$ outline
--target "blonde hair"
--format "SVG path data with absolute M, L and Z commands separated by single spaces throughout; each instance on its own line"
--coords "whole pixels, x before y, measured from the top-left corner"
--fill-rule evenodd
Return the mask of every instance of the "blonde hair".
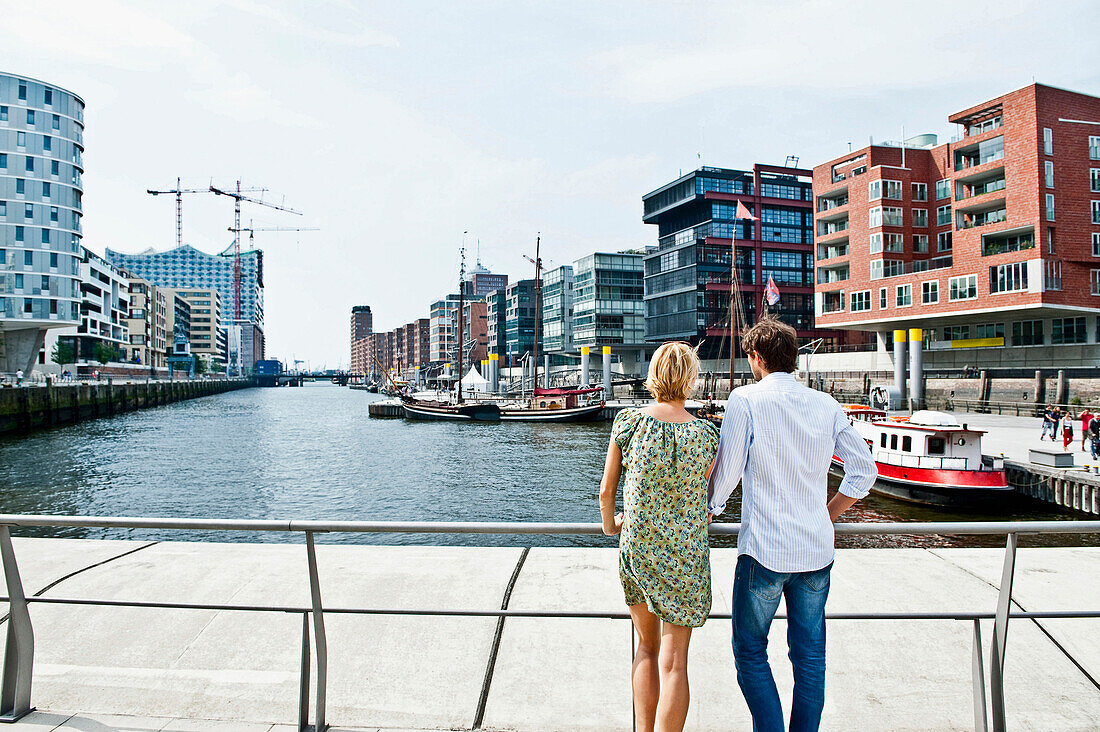
M 683 342 L 669 342 L 659 346 L 650 362 L 648 374 L 645 384 L 647 389 L 657 401 L 665 402 L 686 400 L 693 393 L 700 366 L 696 349 Z

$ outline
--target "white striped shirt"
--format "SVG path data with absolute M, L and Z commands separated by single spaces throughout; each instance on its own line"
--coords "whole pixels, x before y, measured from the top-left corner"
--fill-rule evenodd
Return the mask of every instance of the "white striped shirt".
M 799 572 L 821 570 L 834 559 L 834 531 L 827 509 L 827 475 L 833 454 L 843 460 L 845 474 L 839 490 L 848 497 L 861 498 L 867 495 L 878 473 L 866 443 L 850 423 L 841 406 L 831 396 L 799 384 L 791 373 L 771 373 L 755 384 L 739 387 L 730 394 L 723 421 L 719 450 L 709 483 L 708 511 L 719 515 L 739 480 L 742 484 L 741 528 L 738 540 L 738 554 L 748 554 L 774 572 Z

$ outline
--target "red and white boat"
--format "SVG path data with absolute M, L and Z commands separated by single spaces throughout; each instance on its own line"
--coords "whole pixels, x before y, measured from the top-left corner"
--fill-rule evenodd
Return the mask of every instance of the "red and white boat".
M 945 412 L 920 410 L 910 416 L 888 417 L 885 411 L 858 405 L 849 405 L 844 408 L 854 427 L 867 442 L 879 471 L 879 477 L 872 491 L 913 502 L 940 506 L 975 502 L 999 496 L 1010 490 L 1004 468 L 1004 458 L 982 455 L 980 441 L 985 431 L 970 429 Z M 843 461 L 834 456 L 834 464 L 842 467 Z

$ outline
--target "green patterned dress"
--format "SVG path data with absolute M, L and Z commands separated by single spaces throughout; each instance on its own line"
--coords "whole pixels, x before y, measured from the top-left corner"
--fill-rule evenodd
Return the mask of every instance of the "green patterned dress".
M 717 454 L 719 435 L 714 425 L 702 420 L 680 423 L 664 422 L 636 409 L 625 409 L 616 416 L 612 429 L 612 437 L 623 453 L 625 519 L 620 538 L 620 576 L 627 605 L 646 603 L 651 611 L 662 620 L 679 626 L 698 627 L 704 624 L 712 603 L 708 536 L 706 472 Z

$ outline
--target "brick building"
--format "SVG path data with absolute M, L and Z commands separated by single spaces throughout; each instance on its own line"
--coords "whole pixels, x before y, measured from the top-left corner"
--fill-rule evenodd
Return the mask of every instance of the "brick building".
M 953 141 L 939 145 L 932 134 L 899 143 L 872 145 L 814 167 L 816 268 L 815 313 L 819 327 L 877 331 L 881 351 L 888 349 L 889 331 L 919 329 L 928 364 L 938 367 L 1056 366 L 1095 365 L 1100 347 L 1100 98 L 1034 84 L 950 115 L 949 121 L 960 126 Z

